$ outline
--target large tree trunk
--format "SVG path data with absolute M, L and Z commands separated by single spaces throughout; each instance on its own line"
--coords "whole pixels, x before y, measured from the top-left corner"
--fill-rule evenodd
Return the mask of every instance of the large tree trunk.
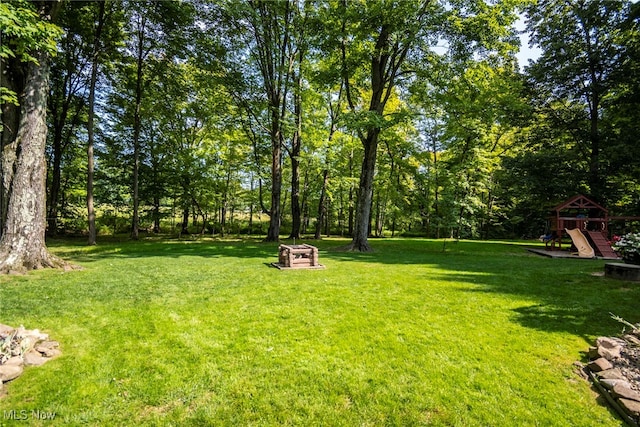
M 40 268 L 62 266 L 64 262 L 49 253 L 45 243 L 46 221 L 46 178 L 45 149 L 47 132 L 46 111 L 48 88 L 49 59 L 47 53 L 38 50 L 34 55 L 39 65 L 32 63 L 27 64 L 27 74 L 24 93 L 22 100 L 21 117 L 16 139 L 18 148 L 15 164 L 15 172 L 9 196 L 7 216 L 3 235 L 0 241 L 0 272 L 23 271 Z
M 272 128 L 271 132 L 272 152 L 271 173 L 272 177 L 271 196 L 271 207 L 269 212 L 270 220 L 268 232 L 265 240 L 269 242 L 275 242 L 279 241 L 281 213 L 282 170 L 282 145 L 280 135 L 280 122 L 278 109 L 271 107 L 276 112 L 272 112 Z
M 363 143 L 364 147 L 364 154 L 357 197 L 356 211 L 353 236 L 349 249 L 364 252 L 372 251 L 368 242 L 369 224 L 370 224 L 373 189 L 377 151 L 379 129 L 372 129 L 368 134 L 366 139 Z
M 2 106 L 2 124 L 1 147 L 0 157 L 1 161 L 1 168 L 0 211 L 0 237 L 3 233 L 8 210 L 9 194 L 11 188 L 14 175 L 17 149 L 17 141 L 16 137 L 20 121 L 20 107 L 11 103 L 7 103 Z M 24 81 L 23 67 L 18 66 L 18 60 L 14 58 L 0 58 L 1 67 L 0 80 L 1 86 L 18 94 L 23 93 Z
M 299 140 L 294 143 L 291 159 L 292 174 L 291 179 L 291 202 L 292 224 L 292 229 L 289 238 L 294 239 L 300 239 L 300 232 L 302 223 L 301 219 L 302 213 L 300 202 L 300 168 L 298 159 L 300 155 L 300 144 L 298 131 L 294 135 L 294 140 Z
M 301 220 L 302 212 L 300 204 L 300 157 L 302 142 L 302 68 L 302 64 L 304 56 L 304 49 L 300 47 L 298 55 L 298 68 L 297 73 L 294 78 L 295 84 L 294 103 L 295 123 L 296 127 L 292 139 L 292 144 L 290 153 L 291 163 L 291 201 L 292 223 L 292 230 L 288 238 L 296 239 L 300 239 L 300 233 L 302 222 Z

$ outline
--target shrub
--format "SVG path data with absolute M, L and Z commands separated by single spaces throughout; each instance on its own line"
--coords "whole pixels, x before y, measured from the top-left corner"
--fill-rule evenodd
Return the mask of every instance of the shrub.
M 640 259 L 640 233 L 629 233 L 622 236 L 614 236 L 612 247 L 623 259 L 627 260 Z

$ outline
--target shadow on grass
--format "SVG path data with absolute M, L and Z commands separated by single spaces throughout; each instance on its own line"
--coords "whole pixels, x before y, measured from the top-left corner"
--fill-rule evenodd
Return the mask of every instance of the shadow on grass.
M 531 304 L 512 309 L 514 321 L 526 327 L 549 332 L 567 332 L 591 342 L 594 337 L 605 335 L 618 335 L 623 329 L 623 325 L 612 318 L 612 313 L 635 323 L 640 320 L 640 283 L 616 280 L 593 274 L 593 270 L 602 269 L 604 263 L 585 264 L 581 261 L 575 261 L 543 259 L 538 262 L 532 262 L 530 266 L 522 265 L 521 274 L 494 272 L 490 266 L 466 265 L 464 275 L 454 274 L 438 275 L 433 279 L 458 283 L 474 284 L 460 290 L 470 294 L 478 293 L 507 295 L 520 300 L 530 300 Z M 437 268 L 445 270 L 458 268 L 446 263 L 438 263 Z
M 604 262 L 592 260 L 552 259 L 529 254 L 523 247 L 531 242 L 487 242 L 416 239 L 371 239 L 374 252 L 366 253 L 345 252 L 336 249 L 348 243 L 348 239 L 327 239 L 318 241 L 310 240 L 303 241 L 319 247 L 321 262 L 326 261 L 329 269 L 343 268 L 353 263 L 367 263 L 384 265 L 428 265 L 430 273 L 425 277 L 425 283 L 432 280 L 474 285 L 463 288 L 465 292 L 498 293 L 532 301 L 531 305 L 514 309 L 514 320 L 524 326 L 545 331 L 573 333 L 591 341 L 593 336 L 615 334 L 622 330 L 622 325 L 611 318 L 611 312 L 634 323 L 640 321 L 640 283 L 620 281 L 594 275 L 603 270 Z M 221 239 L 203 238 L 196 240 L 185 240 L 152 238 L 138 241 L 119 241 L 103 243 L 93 247 L 87 247 L 84 241 L 56 241 L 48 244 L 60 251 L 60 255 L 74 262 L 87 263 L 110 258 L 168 258 L 191 257 L 214 258 L 227 257 L 252 259 L 263 268 L 271 268 L 270 262 L 277 261 L 278 243 L 267 243 L 257 239 Z

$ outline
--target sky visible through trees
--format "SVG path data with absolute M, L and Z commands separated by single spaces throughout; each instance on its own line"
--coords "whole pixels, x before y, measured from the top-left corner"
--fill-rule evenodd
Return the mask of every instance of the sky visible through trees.
M 21 0 L 2 4 L 2 51 L 3 149 L 2 234 L 6 242 L 16 158 L 16 130 L 25 112 L 28 69 L 40 51 L 50 55 L 51 71 L 37 74 L 46 80 L 47 137 L 40 154 L 45 162 L 46 234 L 88 234 L 92 244 L 103 234 L 126 233 L 135 239 L 142 233 L 264 235 L 268 240 L 309 235 L 340 235 L 353 237 L 352 250 L 368 250 L 369 237 L 404 235 L 477 238 L 530 237 L 544 233 L 547 209 L 580 192 L 592 196 L 617 215 L 637 215 L 640 204 L 638 130 L 639 9 L 637 2 L 600 0 L 567 2 L 553 1 L 412 0 L 400 1 L 248 1 L 196 0 L 188 2 L 83 1 L 61 2 L 55 14 L 47 12 L 47 2 Z

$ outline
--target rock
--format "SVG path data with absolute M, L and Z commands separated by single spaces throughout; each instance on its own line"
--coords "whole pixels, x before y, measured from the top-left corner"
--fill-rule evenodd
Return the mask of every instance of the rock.
M 599 372 L 598 371 L 596 375 L 601 379 L 615 379 L 622 380 L 625 378 L 621 371 L 617 368 L 612 368 L 614 369 L 610 369 Z
M 38 342 L 48 340 L 49 337 L 48 334 L 42 333 L 37 329 L 31 330 L 25 330 L 24 326 L 20 326 L 17 330 L 17 337 L 22 338 L 28 338 L 34 344 Z
M 607 370 L 613 368 L 613 365 L 606 359 L 602 357 L 592 361 L 588 364 L 589 369 L 594 372 L 598 372 Z
M 628 413 L 632 416 L 635 417 L 640 417 L 640 402 L 623 398 L 620 398 L 618 401 L 621 407 Z
M 601 337 L 596 340 L 598 350 L 598 354 L 602 357 L 604 357 L 608 360 L 612 360 L 619 357 L 621 352 L 622 346 L 626 344 L 625 342 L 617 339 L 606 337 Z
M 617 385 L 619 384 L 623 384 L 628 387 L 629 385 L 630 384 L 626 381 L 622 379 L 601 379 L 600 382 L 606 389 L 611 390 Z
M 9 335 L 14 332 L 14 328 L 11 327 L 7 325 L 1 324 L 0 325 L 0 338 L 5 337 Z
M 56 349 L 59 347 L 59 343 L 55 341 L 46 341 L 41 343 L 35 347 L 35 350 L 45 356 L 50 358 L 58 355 L 62 352 Z
M 50 359 L 56 358 L 62 354 L 62 351 L 58 349 L 52 349 L 48 351 L 48 353 L 44 356 Z
M 32 350 L 24 355 L 24 364 L 27 366 L 40 366 L 47 362 L 50 359 L 46 357 L 42 356 L 42 354 L 36 351 Z
M 5 382 L 10 381 L 18 377 L 22 374 L 23 370 L 23 365 L 9 365 L 5 364 L 0 366 L 0 382 Z
M 634 335 L 630 334 L 627 334 L 622 337 L 626 340 L 626 341 L 637 346 L 640 346 L 640 338 L 639 338 Z
M 602 347 L 598 347 L 598 355 L 610 361 L 614 361 L 615 359 L 619 358 L 621 353 L 622 347 L 618 347 L 614 349 L 610 349 Z
M 619 338 L 611 337 L 600 337 L 596 339 L 596 343 L 598 347 L 612 348 L 621 346 L 625 345 L 625 341 Z
M 22 366 L 24 363 L 22 357 L 18 356 L 15 356 L 10 358 L 3 364 L 5 365 Z
M 624 384 L 625 383 L 617 383 L 612 389 L 612 393 L 615 397 L 622 398 L 635 401 L 640 403 L 640 392 L 631 389 L 628 383 Z

